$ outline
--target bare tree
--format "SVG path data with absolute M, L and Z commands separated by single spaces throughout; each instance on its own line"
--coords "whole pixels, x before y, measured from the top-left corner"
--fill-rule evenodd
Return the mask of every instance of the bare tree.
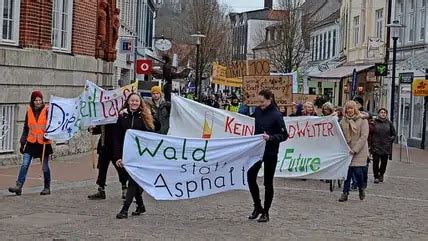
M 276 71 L 283 72 L 291 72 L 299 68 L 299 67 L 309 52 L 309 45 L 307 40 L 311 30 L 311 25 L 309 17 L 303 15 L 302 6 L 304 2 L 301 0 L 279 0 L 278 5 L 278 9 L 283 11 L 278 11 L 275 17 L 279 22 L 267 28 L 269 30 L 259 35 L 265 39 L 264 42 L 254 51 L 259 52 L 259 56 L 268 58 Z

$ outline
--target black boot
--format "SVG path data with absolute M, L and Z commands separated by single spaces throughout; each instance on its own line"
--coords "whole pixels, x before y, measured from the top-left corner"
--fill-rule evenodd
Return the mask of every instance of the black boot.
M 124 219 L 128 218 L 128 213 L 123 211 L 119 212 L 116 216 L 117 219 Z
M 383 183 L 384 181 L 384 177 L 382 174 L 379 178 L 379 182 Z
M 342 202 L 348 201 L 348 197 L 349 193 L 346 192 L 345 194 L 345 192 L 343 193 L 342 194 L 339 200 L 337 201 Z
M 265 210 L 257 221 L 260 222 L 268 222 L 269 220 L 269 213 L 266 211 Z
M 19 194 L 20 196 L 22 192 L 22 188 L 23 184 L 17 181 L 16 184 L 16 186 L 14 187 L 9 187 L 8 190 L 9 192 L 14 193 L 19 196 Z
M 251 220 L 258 218 L 259 215 L 262 214 L 263 210 L 264 209 L 260 206 L 262 205 L 254 205 L 254 210 L 253 210 L 251 215 L 247 218 Z
M 365 190 L 364 188 L 360 189 L 359 190 L 359 198 L 360 200 L 364 200 L 366 195 Z
M 40 192 L 40 195 L 50 195 L 51 194 L 50 189 L 48 186 L 43 187 L 45 188 Z
M 97 200 L 106 199 L 105 189 L 103 187 L 99 187 L 97 192 L 91 195 L 88 195 L 88 199 L 93 200 Z
M 136 211 L 131 213 L 132 216 L 139 216 L 141 214 L 146 212 L 145 206 L 143 205 L 139 206 L 137 206 Z

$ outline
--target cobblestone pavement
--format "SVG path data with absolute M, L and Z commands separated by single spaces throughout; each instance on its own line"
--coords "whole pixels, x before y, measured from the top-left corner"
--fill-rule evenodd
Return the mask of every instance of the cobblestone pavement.
M 144 193 L 144 197 L 148 211 L 140 217 L 130 217 L 126 220 L 116 220 L 115 215 L 121 207 L 120 188 L 114 171 L 110 173 L 106 200 L 100 201 L 87 200 L 87 195 L 95 191 L 94 178 L 63 182 L 59 181 L 54 184 L 51 196 L 39 196 L 40 186 L 36 185 L 25 189 L 22 196 L 12 196 L 3 188 L 0 192 L 0 239 L 32 240 L 43 239 L 94 239 L 98 240 L 111 239 L 177 240 L 336 240 L 428 240 L 428 160 L 426 151 L 421 151 L 420 156 L 414 155 L 411 163 L 393 161 L 389 163 L 385 184 L 374 184 L 371 175 L 366 200 L 360 201 L 356 192 L 351 193 L 348 203 L 339 203 L 340 190 L 330 193 L 327 183 L 313 180 L 304 181 L 279 179 L 275 180 L 275 196 L 269 223 L 262 224 L 246 219 L 252 208 L 249 193 L 242 191 L 224 193 L 203 198 L 184 201 L 167 201 L 157 202 Z M 11 177 L 9 184 L 17 177 Z M 65 161 L 62 165 L 71 165 Z M 77 161 L 75 165 L 84 165 Z

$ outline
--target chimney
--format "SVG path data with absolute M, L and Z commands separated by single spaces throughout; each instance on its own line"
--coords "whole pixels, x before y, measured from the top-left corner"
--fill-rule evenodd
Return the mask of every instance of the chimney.
M 264 8 L 273 9 L 273 0 L 264 0 Z

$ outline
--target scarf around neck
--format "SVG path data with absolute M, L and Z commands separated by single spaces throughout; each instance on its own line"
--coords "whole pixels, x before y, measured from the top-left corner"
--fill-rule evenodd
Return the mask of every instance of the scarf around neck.
M 349 116 L 346 114 L 343 119 L 343 120 L 345 123 L 345 125 L 343 125 L 343 132 L 347 143 L 350 143 L 352 139 L 352 136 L 357 133 L 357 126 L 356 121 L 362 117 L 359 115 Z

